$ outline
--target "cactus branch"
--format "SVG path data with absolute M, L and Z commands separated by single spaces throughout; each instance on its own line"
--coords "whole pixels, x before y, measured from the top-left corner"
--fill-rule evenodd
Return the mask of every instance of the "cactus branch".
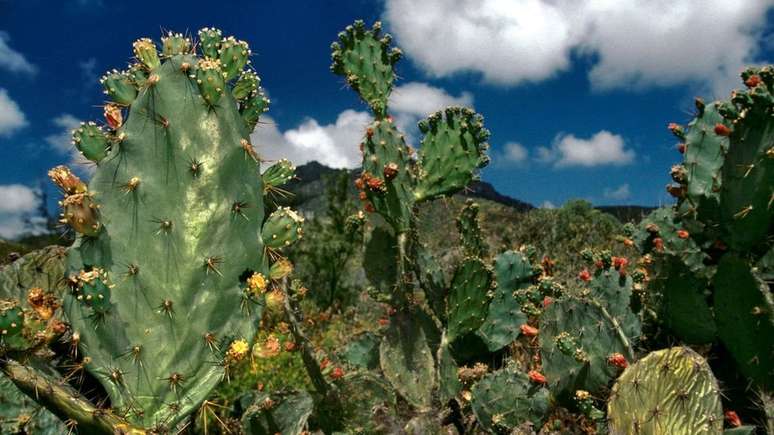
M 58 382 L 42 371 L 22 364 L 12 359 L 7 359 L 1 363 L 3 373 L 19 388 L 51 411 L 63 420 L 73 419 L 86 433 L 98 433 L 128 435 L 142 435 L 148 432 L 130 425 L 126 421 L 107 410 L 98 408 L 65 383 Z

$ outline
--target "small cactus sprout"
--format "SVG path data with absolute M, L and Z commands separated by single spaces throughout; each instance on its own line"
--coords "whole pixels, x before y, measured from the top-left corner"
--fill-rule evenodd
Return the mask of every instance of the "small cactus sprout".
M 133 47 L 135 57 L 139 61 L 149 70 L 154 70 L 160 66 L 160 61 L 155 43 L 150 38 L 141 38 L 134 42 Z
M 79 128 L 75 129 L 72 134 L 72 142 L 81 153 L 89 160 L 98 163 L 105 158 L 109 150 L 108 138 L 102 128 L 91 122 L 89 123 L 82 123 Z

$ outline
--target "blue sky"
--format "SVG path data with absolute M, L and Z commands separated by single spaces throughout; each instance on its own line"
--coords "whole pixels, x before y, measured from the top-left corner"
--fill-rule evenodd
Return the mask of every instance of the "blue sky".
M 771 1 L 681 0 L 662 1 L 510 0 L 322 0 L 245 2 L 76 0 L 56 2 L 37 0 L 0 0 L 0 237 L 11 237 L 22 231 L 21 215 L 37 206 L 32 190 L 51 166 L 74 161 L 67 132 L 80 120 L 101 120 L 104 98 L 97 80 L 106 70 L 125 67 L 131 57 L 131 42 L 146 35 L 157 40 L 164 29 L 195 34 L 200 27 L 214 26 L 251 44 L 254 65 L 273 103 L 267 119 L 253 134 L 253 142 L 267 159 L 288 156 L 299 164 L 313 157 L 338 168 L 357 166 L 356 144 L 369 115 L 354 93 L 329 72 L 329 46 L 339 30 L 356 19 L 382 20 L 406 55 L 398 65 L 400 79 L 390 104 L 397 120 L 417 143 L 416 120 L 447 104 L 468 104 L 484 115 L 491 137 L 493 163 L 481 174 L 501 192 L 537 205 L 558 205 L 571 198 L 585 198 L 596 204 L 656 205 L 670 201 L 664 190 L 670 166 L 679 160 L 674 139 L 665 128 L 669 121 L 688 122 L 696 94 L 711 100 L 740 85 L 737 77 L 742 65 L 772 61 Z

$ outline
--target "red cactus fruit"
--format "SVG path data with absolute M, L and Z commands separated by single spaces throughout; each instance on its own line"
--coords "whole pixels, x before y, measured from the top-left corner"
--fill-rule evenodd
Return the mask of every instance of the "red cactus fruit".
M 678 230 L 677 232 L 677 236 L 681 239 L 688 239 L 690 235 L 688 231 L 684 230 Z
M 390 324 L 390 320 L 386 318 L 380 318 L 378 321 L 379 325 L 385 327 L 383 326 L 387 326 Z
M 589 282 L 591 280 L 591 276 L 590 272 L 586 269 L 584 269 L 579 273 L 578 278 L 581 280 L 585 282 Z
M 104 115 L 106 122 L 111 129 L 116 130 L 121 127 L 123 122 L 123 118 L 121 110 L 119 106 L 115 104 L 109 103 L 104 106 Z
M 614 353 L 609 355 L 607 359 L 608 364 L 612 365 L 619 368 L 624 369 L 628 367 L 628 362 L 624 356 L 620 353 Z
M 386 180 L 390 180 L 394 179 L 398 172 L 399 167 L 396 163 L 392 162 L 385 164 L 383 171 L 383 174 Z
M 731 135 L 731 130 L 726 126 L 723 124 L 719 123 L 715 125 L 714 130 L 715 134 L 726 137 Z
M 663 238 L 655 238 L 653 239 L 653 243 L 654 249 L 658 252 L 662 252 L 664 248 Z
M 331 371 L 330 377 L 335 380 L 342 378 L 344 375 L 344 370 L 340 367 L 335 367 L 332 372 Z
M 762 81 L 760 76 L 758 75 L 752 75 L 745 81 L 745 85 L 749 88 L 753 88 L 759 85 Z
M 331 363 L 331 362 L 326 356 L 320 363 L 320 369 L 323 370 L 327 368 Z
M 370 177 L 366 182 L 366 183 L 368 187 L 371 191 L 382 191 L 385 189 L 384 182 L 382 179 L 375 177 Z
M 545 376 L 539 372 L 535 370 L 532 370 L 528 372 L 528 376 L 532 382 L 539 384 L 546 384 L 547 380 Z
M 733 427 L 737 427 L 741 426 L 741 421 L 739 417 L 736 412 L 732 410 L 729 410 L 724 412 L 725 419 L 729 425 Z
M 678 153 L 685 154 L 687 147 L 686 143 L 680 143 L 677 146 Z
M 547 296 L 545 296 L 543 300 L 543 307 L 546 308 L 553 303 L 553 299 L 551 297 Z
M 367 195 L 365 191 L 360 191 L 358 195 L 360 200 L 362 201 L 366 201 L 367 199 Z
M 362 177 L 356 178 L 354 182 L 356 189 L 361 190 L 363 190 L 365 186 L 365 182 Z
M 364 205 L 364 210 L 369 213 L 371 213 L 375 212 L 375 209 L 373 205 L 369 202 Z
M 612 259 L 613 263 L 613 265 L 616 270 L 624 268 L 628 265 L 628 259 L 624 257 L 615 257 L 615 255 Z
M 369 139 L 373 137 L 374 133 L 374 132 L 373 128 L 369 127 L 368 127 L 366 131 L 366 135 Z
M 528 324 L 523 324 L 520 326 L 521 332 L 522 334 L 529 337 L 534 337 L 538 335 L 539 331 L 539 329 L 531 326 Z

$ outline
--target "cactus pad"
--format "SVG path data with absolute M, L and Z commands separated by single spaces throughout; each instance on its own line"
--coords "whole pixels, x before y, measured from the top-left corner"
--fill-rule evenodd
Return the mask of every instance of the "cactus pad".
M 688 347 L 675 347 L 653 352 L 624 371 L 614 385 L 608 407 L 608 418 L 610 433 L 614 435 L 634 433 L 646 434 L 718 434 L 722 432 L 723 418 L 719 387 L 706 361 Z
M 474 385 L 472 392 L 472 407 L 479 424 L 484 428 L 493 433 L 508 433 L 525 422 L 530 422 L 536 427 L 540 427 L 547 416 L 550 408 L 549 391 L 541 386 L 531 383 L 528 375 L 512 367 L 508 367 L 487 375 Z

